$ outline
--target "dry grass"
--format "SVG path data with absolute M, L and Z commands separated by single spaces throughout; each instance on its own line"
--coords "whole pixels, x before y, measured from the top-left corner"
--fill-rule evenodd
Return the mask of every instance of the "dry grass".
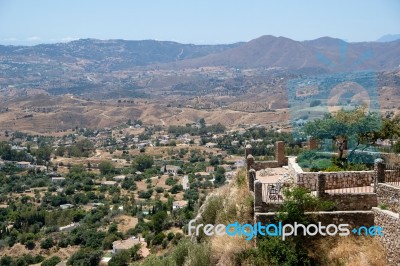
M 242 237 L 233 237 L 225 235 L 220 237 L 214 237 L 211 242 L 212 254 L 212 259 L 216 265 L 226 266 L 235 265 L 235 258 L 237 254 L 244 250 L 249 249 L 253 247 L 251 241 L 247 241 Z
M 320 261 L 324 261 L 324 265 L 335 266 L 343 265 L 350 266 L 386 266 L 386 257 L 385 252 L 381 244 L 376 238 L 368 237 L 360 237 L 350 236 L 346 237 L 328 238 L 326 237 L 319 240 L 314 244 L 312 250 L 310 251 L 310 255 Z
M 375 238 L 365 237 L 355 238 L 357 237 L 347 237 L 340 239 L 337 246 L 330 251 L 329 256 L 332 261 L 345 261 L 346 265 L 357 266 L 382 266 L 386 265 L 385 253 L 383 248 L 379 241 Z
M 125 233 L 130 229 L 135 227 L 136 226 L 138 222 L 138 218 L 129 216 L 127 215 L 122 215 L 120 216 L 119 216 L 114 219 L 118 226 L 118 231 Z
M 248 223 L 253 220 L 251 196 L 247 188 L 247 183 L 241 183 L 240 185 L 234 180 L 229 185 L 219 188 L 215 193 L 224 199 L 223 207 L 223 211 L 221 211 L 217 217 L 217 224 L 221 223 L 225 224 L 237 221 L 240 223 Z M 215 236 L 210 240 L 212 252 L 212 262 L 216 265 L 235 265 L 235 258 L 237 254 L 244 250 L 252 248 L 254 244 L 252 241 L 247 241 L 242 237 L 232 237 L 226 235 L 219 237 Z M 244 171 L 240 171 L 236 178 L 242 178 L 245 173 Z

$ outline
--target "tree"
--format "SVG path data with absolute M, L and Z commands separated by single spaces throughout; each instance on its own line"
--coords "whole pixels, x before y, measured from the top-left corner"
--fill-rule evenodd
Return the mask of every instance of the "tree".
M 101 173 L 102 174 L 104 175 L 111 174 L 115 172 L 115 168 L 111 162 L 109 161 L 102 161 L 99 165 L 99 169 Z
M 363 145 L 364 145 L 364 149 L 374 144 L 377 139 L 384 137 L 387 135 L 381 128 L 381 119 L 380 114 L 376 113 L 366 112 L 364 107 L 359 107 L 353 110 L 341 110 L 333 114 L 327 114 L 321 119 L 316 119 L 305 124 L 303 129 L 305 134 L 312 137 L 320 139 L 330 139 L 335 141 L 338 149 L 338 154 L 339 160 L 343 160 L 343 150 L 345 150 L 347 145 L 352 146 L 352 150 L 347 158 L 350 158 L 353 153 Z
M 36 155 L 38 160 L 49 161 L 52 152 L 52 148 L 49 146 L 46 145 L 39 147 L 37 151 L 36 150 Z
M 50 237 L 47 238 L 41 241 L 40 246 L 43 249 L 49 249 L 54 246 L 54 240 Z
M 201 118 L 199 121 L 200 127 L 203 128 L 204 128 L 206 123 L 204 118 Z
M 57 265 L 61 261 L 60 257 L 56 256 L 52 256 L 52 257 L 42 262 L 41 266 L 53 266 Z
M 115 254 L 112 258 L 108 263 L 109 266 L 128 266 L 130 261 L 130 252 L 127 250 L 122 250 Z
M 143 172 L 145 170 L 152 167 L 154 161 L 152 157 L 147 155 L 139 155 L 135 157 L 133 161 L 133 167 L 139 171 Z
M 74 265 L 72 266 L 78 265 L 93 266 L 97 266 L 99 263 L 101 258 L 102 252 L 99 250 L 95 250 L 91 248 L 84 248 L 79 250 L 71 256 L 67 263 L 67 265 Z

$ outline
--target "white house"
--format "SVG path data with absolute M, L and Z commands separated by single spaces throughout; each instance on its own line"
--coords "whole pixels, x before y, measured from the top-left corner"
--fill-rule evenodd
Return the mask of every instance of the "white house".
M 173 204 L 173 210 L 181 209 L 182 208 L 187 206 L 188 205 L 188 201 L 184 200 L 179 200 L 181 201 L 174 201 Z
M 178 172 L 181 168 L 178 166 L 170 165 L 166 165 L 162 167 L 161 166 L 160 172 L 167 174 L 177 175 Z
M 16 167 L 24 169 L 31 168 L 32 166 L 30 162 L 26 162 L 22 161 L 20 162 L 16 162 Z

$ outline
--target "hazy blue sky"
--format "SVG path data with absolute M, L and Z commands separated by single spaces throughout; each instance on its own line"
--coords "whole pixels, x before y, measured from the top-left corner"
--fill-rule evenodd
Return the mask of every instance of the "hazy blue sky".
M 285 36 L 297 40 L 309 40 L 324 36 L 338 37 L 348 41 L 368 41 L 375 40 L 383 35 L 400 33 L 400 0 L 330 1 L 315 0 L 311 1 L 296 1 L 278 0 L 274 1 L 260 0 L 249 1 L 223 0 L 148 0 L 144 1 L 128 0 L 105 1 L 101 0 L 0 0 L 0 44 L 29 44 L 57 42 L 81 38 L 120 39 L 145 39 L 170 40 L 186 43 L 209 44 L 247 41 L 265 35 Z

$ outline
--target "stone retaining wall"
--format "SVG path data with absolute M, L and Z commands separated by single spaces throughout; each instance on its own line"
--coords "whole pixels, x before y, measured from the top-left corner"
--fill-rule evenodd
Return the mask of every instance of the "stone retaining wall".
M 251 168 L 257 171 L 268 168 L 276 168 L 280 167 L 278 161 L 255 161 L 252 165 L 251 163 Z
M 317 222 L 321 222 L 321 224 L 325 226 L 331 224 L 348 224 L 353 227 L 365 226 L 368 227 L 374 225 L 374 213 L 371 211 L 333 211 L 331 212 L 321 212 L 307 213 Z M 269 212 L 267 213 L 255 213 L 255 222 L 268 223 L 274 223 L 276 222 L 275 218 L 277 213 L 273 212 Z
M 354 187 L 369 186 L 372 184 L 375 176 L 375 171 L 345 171 L 341 172 L 323 172 L 326 177 L 326 183 L 325 190 L 333 189 Z M 317 183 L 318 172 L 304 172 L 300 166 L 296 163 L 296 157 L 290 157 L 288 160 L 289 173 L 293 178 L 298 185 L 314 190 L 315 190 Z
M 388 209 L 393 212 L 400 213 L 400 187 L 393 186 L 389 184 L 381 183 L 379 183 L 376 190 L 378 205 L 383 205 L 387 206 Z
M 335 210 L 338 211 L 347 211 L 366 210 L 370 210 L 374 207 L 378 207 L 377 196 L 375 193 L 352 193 L 350 194 L 325 194 L 323 197 L 324 200 L 332 201 L 336 203 Z
M 378 208 L 373 208 L 374 218 L 375 225 L 381 226 L 383 229 L 383 236 L 377 236 L 380 241 L 384 247 L 386 251 L 386 256 L 388 265 L 400 265 L 400 252 L 399 254 L 400 246 L 400 223 L 399 214 L 386 210 L 382 210 Z

